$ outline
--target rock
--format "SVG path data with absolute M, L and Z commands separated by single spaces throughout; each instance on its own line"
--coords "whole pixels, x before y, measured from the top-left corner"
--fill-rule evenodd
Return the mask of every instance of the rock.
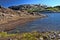
M 43 37 L 40 37 L 40 40 L 44 40 Z

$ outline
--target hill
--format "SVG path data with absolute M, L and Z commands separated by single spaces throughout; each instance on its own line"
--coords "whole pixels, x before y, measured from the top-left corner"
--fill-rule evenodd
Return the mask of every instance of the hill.
M 5 8 L 0 6 L 0 31 L 4 31 L 12 29 L 14 29 L 16 25 L 17 27 L 18 24 L 22 24 L 35 18 L 40 18 L 46 16 L 37 12 L 31 12 L 31 13 L 26 10 L 13 10 L 9 8 Z
M 47 5 L 35 4 L 26 4 L 22 5 L 14 6 L 7 7 L 14 10 L 25 10 L 30 13 L 31 12 L 60 12 L 60 6 L 48 7 Z
M 29 12 L 39 11 L 46 10 L 44 9 L 48 7 L 46 5 L 36 4 L 26 4 L 22 5 L 14 6 L 7 7 L 14 10 L 27 10 Z

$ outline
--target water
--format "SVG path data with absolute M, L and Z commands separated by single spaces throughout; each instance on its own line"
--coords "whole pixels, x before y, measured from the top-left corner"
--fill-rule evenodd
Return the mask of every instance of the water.
M 18 26 L 16 29 L 9 31 L 12 32 L 16 32 L 18 30 L 20 32 L 25 32 L 38 31 L 60 31 L 60 13 L 43 13 L 48 16 L 48 17 L 36 19 L 36 20 L 29 22 L 21 26 L 22 27 Z

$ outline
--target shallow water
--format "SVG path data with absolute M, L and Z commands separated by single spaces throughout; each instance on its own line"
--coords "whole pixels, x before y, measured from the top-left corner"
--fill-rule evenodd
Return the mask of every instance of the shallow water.
M 48 16 L 48 17 L 36 19 L 36 20 L 28 22 L 20 27 L 20 25 L 17 25 L 19 26 L 15 29 L 8 32 L 12 32 L 15 33 L 16 31 L 21 32 L 25 32 L 38 31 L 60 31 L 60 13 L 43 13 Z

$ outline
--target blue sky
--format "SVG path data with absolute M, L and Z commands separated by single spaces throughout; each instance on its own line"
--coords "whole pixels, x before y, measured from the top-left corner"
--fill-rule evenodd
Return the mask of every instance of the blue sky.
M 5 7 L 11 6 L 14 5 L 27 4 L 42 4 L 50 6 L 53 6 L 60 5 L 60 0 L 0 0 L 0 5 L 4 6 Z

